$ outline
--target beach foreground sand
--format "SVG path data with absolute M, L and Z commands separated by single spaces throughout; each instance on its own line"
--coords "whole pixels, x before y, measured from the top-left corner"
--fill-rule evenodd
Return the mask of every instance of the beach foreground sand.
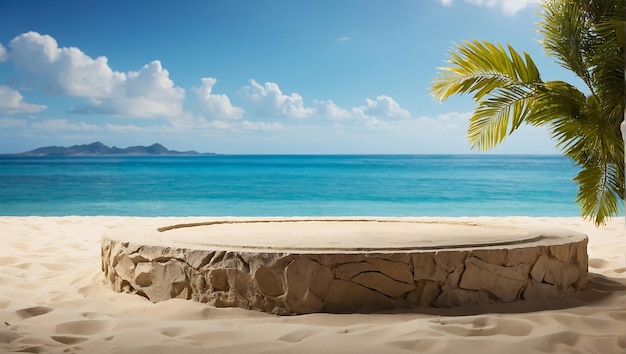
M 558 298 L 449 309 L 429 309 L 377 314 L 317 314 L 283 317 L 239 309 L 217 309 L 197 302 L 175 299 L 154 304 L 139 296 L 115 293 L 105 285 L 100 260 L 100 240 L 104 230 L 123 225 L 154 222 L 157 218 L 103 217 L 0 217 L 0 352 L 61 353 L 87 352 L 144 353 L 405 353 L 416 352 L 447 353 L 626 353 L 626 229 L 622 218 L 611 219 L 606 226 L 599 228 L 578 218 L 532 218 L 524 217 L 453 219 L 503 223 L 514 225 L 538 227 L 561 227 L 585 233 L 589 236 L 589 284 L 586 290 Z M 162 218 L 164 225 L 206 219 L 200 218 Z

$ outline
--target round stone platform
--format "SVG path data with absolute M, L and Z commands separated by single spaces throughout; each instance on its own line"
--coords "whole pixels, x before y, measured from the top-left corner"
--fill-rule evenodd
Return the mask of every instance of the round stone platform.
M 115 291 L 137 293 L 155 302 L 173 298 L 193 299 L 220 307 L 239 307 L 277 314 L 368 312 L 398 308 L 429 307 L 447 307 L 511 301 L 563 294 L 583 288 L 586 284 L 588 264 L 586 235 L 564 229 L 532 230 L 505 225 L 404 218 L 372 218 L 356 219 L 334 218 L 238 218 L 172 225 L 128 226 L 109 230 L 102 238 L 102 270 Z

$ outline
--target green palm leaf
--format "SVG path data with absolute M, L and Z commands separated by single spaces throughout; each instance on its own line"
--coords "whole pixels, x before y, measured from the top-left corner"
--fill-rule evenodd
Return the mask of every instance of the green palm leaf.
M 614 164 L 603 164 L 599 165 L 589 165 L 579 172 L 574 179 L 580 186 L 577 198 L 577 202 L 581 205 L 581 209 L 582 213 L 585 217 L 590 218 L 598 225 L 604 223 L 605 219 L 611 216 L 616 215 L 619 211 L 619 198 L 613 188 L 618 182 L 619 171 L 616 169 Z
M 525 62 L 513 48 L 508 47 L 510 54 L 499 44 L 494 45 L 487 42 L 474 40 L 470 42 L 465 40 L 464 45 L 458 45 L 450 55 L 451 58 L 446 62 L 452 66 L 440 68 L 440 77 L 436 78 L 430 89 L 432 95 L 437 99 L 442 101 L 454 94 L 474 93 L 474 99 L 479 100 L 495 89 L 509 86 L 524 85 L 541 82 L 538 69 L 528 54 L 524 53 Z
M 560 81 L 543 82 L 536 66 L 528 54 L 521 55 L 511 47 L 482 41 L 465 41 L 452 50 L 446 67 L 439 68 L 438 74 L 429 90 L 435 99 L 442 101 L 453 95 L 472 94 L 477 105 L 468 125 L 468 139 L 473 149 L 486 150 L 499 144 L 509 134 L 525 123 L 537 126 L 548 126 L 557 145 L 581 170 L 574 179 L 579 185 L 577 200 L 581 207 L 581 214 L 601 225 L 606 218 L 618 214 L 621 200 L 624 196 L 624 147 L 619 130 L 619 125 L 625 115 L 626 87 L 624 76 L 626 36 L 626 0 L 546 0 L 539 28 L 544 38 L 542 42 L 547 52 L 556 58 L 559 64 L 573 72 L 582 79 L 590 93 L 586 94 L 570 84 Z
M 463 45 L 458 45 L 455 51 L 451 53 L 451 58 L 447 61 L 451 66 L 440 68 L 440 77 L 436 78 L 431 88 L 431 94 L 436 98 L 442 101 L 454 94 L 461 94 L 472 93 L 474 98 L 478 103 L 477 109 L 470 119 L 470 125 L 468 131 L 468 138 L 472 146 L 481 150 L 487 150 L 497 145 L 509 134 L 520 126 L 527 117 L 529 111 L 527 102 L 533 94 L 533 88 L 541 83 L 539 72 L 536 66 L 528 54 L 524 53 L 524 59 L 509 45 L 507 51 L 503 46 L 475 40 L 470 42 L 465 41 Z

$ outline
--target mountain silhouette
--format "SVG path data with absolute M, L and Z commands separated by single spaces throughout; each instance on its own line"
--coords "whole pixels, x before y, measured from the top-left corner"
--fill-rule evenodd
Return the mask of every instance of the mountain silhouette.
M 108 156 L 112 155 L 119 156 L 167 156 L 180 155 L 184 156 L 203 155 L 216 155 L 212 153 L 199 153 L 195 151 L 181 151 L 170 150 L 158 143 L 148 146 L 133 146 L 125 148 L 110 147 L 99 142 L 95 142 L 90 144 L 76 145 L 68 147 L 52 146 L 40 147 L 30 151 L 14 154 L 6 154 L 2 156 Z

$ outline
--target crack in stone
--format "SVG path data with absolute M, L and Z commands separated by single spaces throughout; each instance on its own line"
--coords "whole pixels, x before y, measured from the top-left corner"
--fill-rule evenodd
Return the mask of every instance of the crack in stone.
M 150 262 L 150 260 L 142 255 L 138 253 L 133 253 L 129 255 L 129 259 L 132 261 L 134 265 L 145 262 Z
M 396 263 L 402 265 L 410 265 L 412 257 L 407 256 L 407 262 L 385 258 L 380 256 L 372 255 L 366 255 L 365 257 L 367 262 L 367 260 L 368 258 L 386 261 Z
M 377 290 L 369 287 L 365 285 L 358 283 L 354 282 L 350 282 L 353 283 L 355 285 L 361 286 L 371 291 L 381 295 L 391 300 L 397 300 L 397 298 L 392 297 Z
M 324 299 L 316 293 L 314 289 L 310 287 L 310 284 L 308 288 L 309 290 L 309 292 L 313 294 L 318 301 L 323 304 L 325 300 L 326 299 Z
M 177 260 L 183 262 L 187 264 L 184 260 L 174 257 L 159 256 L 154 258 L 149 262 L 153 263 L 166 264 L 168 261 L 173 260 Z
M 215 255 L 211 260 L 209 263 L 209 265 L 213 265 L 219 263 L 223 261 L 227 252 L 225 251 L 220 251 L 215 254 Z
M 309 255 L 302 255 L 302 257 L 306 258 L 316 263 L 322 267 L 326 267 L 325 265 L 316 259 L 309 257 Z
M 209 253 L 203 258 L 198 267 L 198 269 L 202 269 L 204 267 L 209 264 L 215 255 L 216 251 L 215 253 L 214 251 Z
M 360 275 L 368 273 L 374 273 L 379 274 L 387 278 L 402 284 L 411 285 L 413 284 L 413 282 L 409 283 L 401 280 L 396 279 L 380 270 L 376 269 L 374 270 L 365 270 L 361 271 L 348 279 L 348 280 L 352 281 L 352 280 Z

